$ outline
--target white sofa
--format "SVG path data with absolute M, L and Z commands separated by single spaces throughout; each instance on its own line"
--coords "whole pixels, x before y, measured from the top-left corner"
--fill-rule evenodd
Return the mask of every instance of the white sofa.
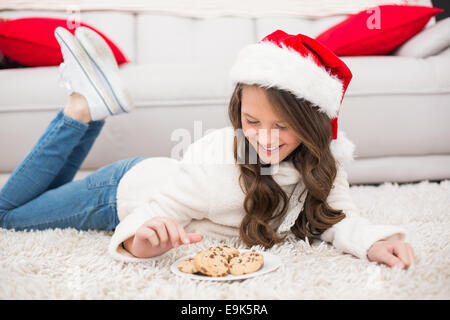
M 117 160 L 137 156 L 171 156 L 171 149 L 180 141 L 171 141 L 171 133 L 178 128 L 185 128 L 193 133 L 194 121 L 202 121 L 203 131 L 229 125 L 227 109 L 232 88 L 227 74 L 238 52 L 244 45 L 255 42 L 278 28 L 292 34 L 301 33 L 313 37 L 346 17 L 341 15 L 317 19 L 304 19 L 289 17 L 270 17 L 258 18 L 226 17 L 203 19 L 145 13 L 109 12 L 82 12 L 81 20 L 96 27 L 114 40 L 132 62 L 121 67 L 121 74 L 136 103 L 136 109 L 131 113 L 108 119 L 104 129 L 75 179 L 81 178 L 100 167 Z M 343 57 L 354 75 L 347 91 L 340 114 L 339 126 L 355 144 L 357 158 L 349 168 L 349 180 L 351 184 L 437 180 L 450 178 L 450 54 L 448 49 L 439 55 L 423 58 L 388 56 Z M 0 70 L 0 188 L 5 182 L 9 175 L 30 150 L 59 108 L 63 107 L 67 99 L 64 87 L 58 86 L 57 67 Z M 0 11 L 0 17 L 43 16 L 65 16 L 65 12 L 25 11 Z

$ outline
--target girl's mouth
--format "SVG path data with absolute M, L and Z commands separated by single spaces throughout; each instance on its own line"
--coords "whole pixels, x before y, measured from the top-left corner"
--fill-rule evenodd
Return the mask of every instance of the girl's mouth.
M 258 143 L 259 149 L 263 151 L 265 154 L 269 155 L 269 156 L 278 152 L 284 145 L 285 144 L 280 145 L 276 147 L 268 148 L 266 148 Z

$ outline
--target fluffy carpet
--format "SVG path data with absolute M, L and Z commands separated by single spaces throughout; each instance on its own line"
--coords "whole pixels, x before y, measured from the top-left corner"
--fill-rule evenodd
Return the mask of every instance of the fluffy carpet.
M 416 264 L 407 270 L 392 269 L 384 265 L 368 262 L 340 252 L 327 243 L 298 241 L 291 237 L 284 244 L 275 246 L 268 251 L 281 257 L 283 264 L 277 271 L 255 278 L 232 282 L 218 282 L 189 280 L 176 276 L 170 272 L 169 267 L 172 262 L 181 257 L 212 245 L 226 244 L 244 248 L 239 239 L 219 242 L 207 238 L 194 245 L 180 247 L 160 257 L 141 263 L 123 263 L 112 260 L 106 252 L 111 234 L 107 232 L 82 232 L 71 229 L 21 232 L 0 229 L 0 299 L 263 299 L 450 299 L 450 254 L 449 250 L 450 232 L 450 179 L 437 183 L 428 181 L 412 184 L 385 183 L 379 186 L 360 185 L 351 187 L 352 196 L 362 215 L 377 223 L 386 223 L 405 226 L 410 232 L 410 242 L 415 251 Z

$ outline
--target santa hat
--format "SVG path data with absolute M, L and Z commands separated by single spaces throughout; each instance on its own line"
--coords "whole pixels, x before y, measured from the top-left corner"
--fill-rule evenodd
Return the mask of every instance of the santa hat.
M 352 78 L 352 74 L 346 64 L 329 49 L 316 40 L 302 34 L 290 35 L 281 30 L 277 30 L 267 36 L 257 43 L 245 46 L 240 52 L 230 72 L 230 78 L 234 85 L 238 83 L 251 84 L 256 84 L 267 88 L 274 87 L 288 91 L 300 98 L 304 98 L 330 117 L 333 140 L 330 148 L 340 162 L 347 162 L 353 159 L 354 145 L 346 138 L 344 133 L 340 130 L 338 140 L 338 117 L 341 104 L 347 88 Z

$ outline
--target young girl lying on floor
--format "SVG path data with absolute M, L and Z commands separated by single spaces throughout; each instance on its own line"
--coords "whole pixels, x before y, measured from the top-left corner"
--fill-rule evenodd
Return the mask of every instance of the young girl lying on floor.
M 246 46 L 239 54 L 230 74 L 235 87 L 228 108 L 231 126 L 213 131 L 190 145 L 181 160 L 165 157 L 137 157 L 121 160 L 100 168 L 82 180 L 72 181 L 108 117 L 134 110 L 133 102 L 121 82 L 114 57 L 103 39 L 90 29 L 78 27 L 74 36 L 64 28 L 57 28 L 54 33 L 60 45 L 64 60 L 59 69 L 70 94 L 67 106 L 60 110 L 27 156 L 12 174 L 0 193 L 0 227 L 19 230 L 73 227 L 77 229 L 115 230 L 108 250 L 115 259 L 129 261 L 147 259 L 160 255 L 175 247 L 198 242 L 206 235 L 219 238 L 239 236 L 247 246 L 261 245 L 267 248 L 283 241 L 290 231 L 300 239 L 317 239 L 330 242 L 337 248 L 363 259 L 407 269 L 414 261 L 413 249 L 405 240 L 406 232 L 400 226 L 376 225 L 361 217 L 350 196 L 345 165 L 352 160 L 354 146 L 337 127 L 339 109 L 352 75 L 342 60 L 318 42 L 302 34 L 290 35 L 280 30 L 273 32 L 257 43 Z

